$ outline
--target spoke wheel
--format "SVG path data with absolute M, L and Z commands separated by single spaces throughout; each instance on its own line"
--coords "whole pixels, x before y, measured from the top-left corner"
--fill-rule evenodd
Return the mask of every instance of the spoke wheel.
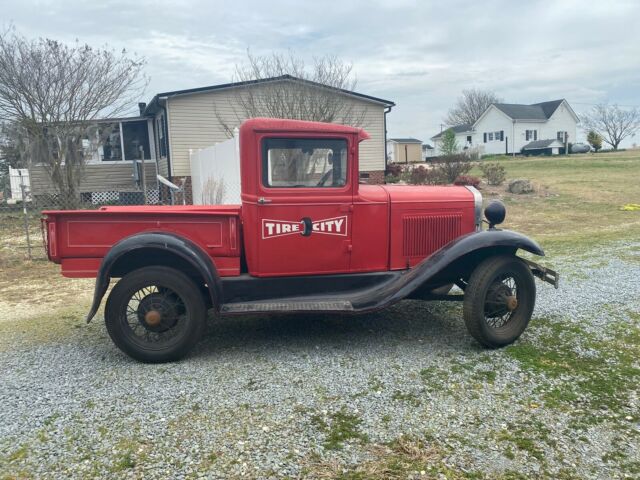
M 464 321 L 471 335 L 483 345 L 494 348 L 510 344 L 518 338 L 526 328 L 533 312 L 535 301 L 535 283 L 529 267 L 517 257 L 504 255 L 490 258 L 478 265 L 470 277 L 464 300 Z
M 484 314 L 486 323 L 493 328 L 502 328 L 512 319 L 516 312 L 518 307 L 517 286 L 517 280 L 510 274 L 502 274 L 492 282 L 488 290 L 485 302 Z
M 107 329 L 113 341 L 119 348 L 132 357 L 145 362 L 161 362 L 179 359 L 189 351 L 201 336 L 206 319 L 206 308 L 199 289 L 190 278 L 176 270 L 164 267 L 147 267 L 130 273 L 120 280 L 109 296 L 105 311 Z

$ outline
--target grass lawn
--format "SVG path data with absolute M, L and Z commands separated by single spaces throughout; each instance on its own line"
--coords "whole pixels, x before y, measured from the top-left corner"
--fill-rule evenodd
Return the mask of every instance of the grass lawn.
M 640 203 L 640 184 L 637 177 L 640 172 L 640 150 L 616 153 L 594 154 L 548 157 L 504 157 L 492 158 L 487 161 L 501 163 L 506 168 L 507 180 L 518 178 L 529 178 L 537 188 L 538 193 L 527 195 L 514 195 L 488 188 L 483 193 L 486 203 L 495 196 L 500 196 L 507 206 L 507 215 L 504 227 L 531 236 L 552 253 L 569 253 L 566 249 L 586 248 L 616 240 L 640 238 L 640 211 L 621 211 L 620 206 L 631 203 Z M 472 175 L 481 176 L 480 169 L 474 168 Z

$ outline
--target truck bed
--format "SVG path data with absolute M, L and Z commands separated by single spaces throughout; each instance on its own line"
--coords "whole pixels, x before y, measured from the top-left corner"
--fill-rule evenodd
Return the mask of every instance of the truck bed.
M 97 210 L 60 210 L 43 212 L 47 253 L 50 260 L 61 265 L 63 275 L 72 278 L 88 278 L 95 277 L 103 257 L 109 249 L 119 241 L 134 234 L 145 232 L 167 232 L 177 234 L 190 240 L 199 246 L 211 257 L 221 276 L 231 276 L 240 274 L 241 232 L 240 205 L 199 206 L 152 206 L 102 207 Z

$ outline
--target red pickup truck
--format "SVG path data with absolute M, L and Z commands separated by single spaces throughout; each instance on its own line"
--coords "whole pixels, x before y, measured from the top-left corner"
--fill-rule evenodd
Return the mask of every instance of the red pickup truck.
M 363 313 L 383 308 L 405 298 L 429 300 L 463 300 L 464 320 L 470 333 L 486 347 L 499 347 L 513 342 L 527 328 L 535 303 L 534 275 L 557 286 L 557 273 L 515 256 L 519 249 L 543 256 L 542 248 L 521 234 L 495 228 L 505 217 L 504 205 L 493 201 L 485 211 L 490 228 L 482 230 L 482 197 L 474 187 L 365 185 L 359 183 L 358 147 L 369 135 L 361 129 L 332 124 L 278 119 L 251 119 L 240 127 L 241 205 L 105 207 L 94 211 L 43 211 L 48 258 L 59 264 L 66 277 L 97 277 L 95 291 L 87 322 L 96 314 L 112 278 L 120 278 L 108 296 L 105 308 L 106 327 L 115 344 L 130 356 L 149 363 L 175 360 L 185 355 L 201 337 L 210 308 L 218 315 L 318 312 Z M 463 293 L 450 295 L 454 283 Z

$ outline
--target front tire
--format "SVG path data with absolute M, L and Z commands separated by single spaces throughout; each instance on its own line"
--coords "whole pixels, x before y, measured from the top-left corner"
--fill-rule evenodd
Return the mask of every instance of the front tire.
M 465 324 L 470 334 L 480 343 L 486 347 L 497 348 L 511 344 L 524 332 L 531 318 L 535 304 L 536 291 L 534 278 L 528 266 L 520 259 L 511 255 L 502 255 L 489 258 L 478 265 L 472 273 L 465 291 L 463 313 Z
M 207 309 L 200 289 L 190 278 L 178 270 L 160 266 L 142 268 L 129 273 L 118 282 L 109 295 L 105 309 L 105 319 L 107 330 L 115 345 L 128 355 L 143 362 L 154 363 L 173 361 L 180 359 L 188 353 L 202 336 L 206 323 Z

